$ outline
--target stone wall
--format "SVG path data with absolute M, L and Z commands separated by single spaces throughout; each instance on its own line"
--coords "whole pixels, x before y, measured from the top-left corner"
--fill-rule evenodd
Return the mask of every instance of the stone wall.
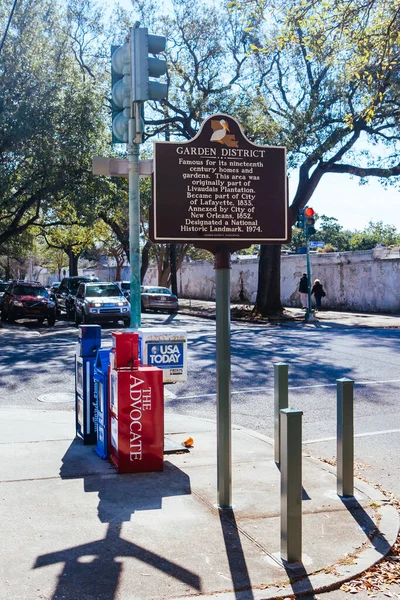
M 310 259 L 311 265 L 312 281 L 317 278 L 321 280 L 327 295 L 322 304 L 327 308 L 365 312 L 400 313 L 400 248 L 377 248 L 371 251 L 331 253 L 311 253 Z M 184 262 L 177 275 L 179 295 L 184 298 L 215 300 L 215 274 L 212 261 Z M 232 261 L 231 280 L 231 302 L 254 302 L 257 290 L 258 270 L 258 259 L 238 257 Z M 306 254 L 282 255 L 281 266 L 281 298 L 284 306 L 299 307 L 298 282 L 301 276 L 306 270 Z M 152 265 L 146 275 L 145 284 L 157 284 L 157 269 Z

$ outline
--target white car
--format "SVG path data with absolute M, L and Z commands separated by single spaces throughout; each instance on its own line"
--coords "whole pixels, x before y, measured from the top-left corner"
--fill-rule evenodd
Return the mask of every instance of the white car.
M 76 325 L 83 323 L 100 323 L 112 321 L 115 322 L 123 321 L 125 326 L 130 326 L 130 305 L 119 287 L 116 283 L 102 282 L 84 282 L 79 285 L 76 296 L 75 303 L 75 321 Z

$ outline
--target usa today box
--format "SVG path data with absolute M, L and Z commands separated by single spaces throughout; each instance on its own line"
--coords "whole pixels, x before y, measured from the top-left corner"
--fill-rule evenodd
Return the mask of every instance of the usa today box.
M 157 328 L 140 328 L 137 330 L 139 335 L 139 354 L 142 365 L 154 366 L 163 370 L 163 382 L 168 383 L 183 382 L 187 380 L 187 333 L 184 329 L 169 327 L 159 327 Z

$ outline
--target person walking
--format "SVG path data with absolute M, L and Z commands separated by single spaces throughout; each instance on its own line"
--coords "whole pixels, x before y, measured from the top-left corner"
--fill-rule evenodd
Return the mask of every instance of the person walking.
M 307 310 L 308 308 L 308 280 L 307 276 L 304 272 L 299 283 L 299 291 L 300 299 L 302 306 L 302 308 Z
M 316 306 L 316 308 L 318 311 L 321 307 L 321 299 L 326 296 L 326 294 L 321 283 L 319 279 L 315 279 L 313 287 L 310 294 L 314 294 Z

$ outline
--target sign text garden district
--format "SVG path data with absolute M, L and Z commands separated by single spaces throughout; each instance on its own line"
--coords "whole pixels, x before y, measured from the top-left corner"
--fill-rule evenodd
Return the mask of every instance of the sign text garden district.
M 156 142 L 154 154 L 154 242 L 192 243 L 197 246 L 212 249 L 221 244 L 232 247 L 245 247 L 255 243 L 285 243 L 288 239 L 288 216 L 285 148 L 253 145 L 243 134 L 238 123 L 227 115 L 214 115 L 205 121 L 196 137 L 188 142 Z

